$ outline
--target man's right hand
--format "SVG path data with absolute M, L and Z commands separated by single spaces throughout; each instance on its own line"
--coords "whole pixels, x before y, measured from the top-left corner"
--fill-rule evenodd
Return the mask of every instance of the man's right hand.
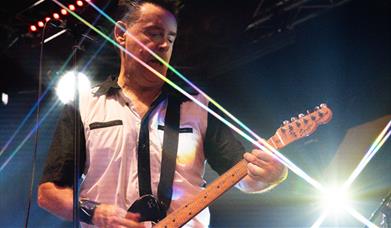
M 99 204 L 95 210 L 92 222 L 95 225 L 99 227 L 106 228 L 128 227 L 129 228 L 144 228 L 144 225 L 138 222 L 140 215 L 128 212 L 125 210 L 116 206 L 107 204 Z

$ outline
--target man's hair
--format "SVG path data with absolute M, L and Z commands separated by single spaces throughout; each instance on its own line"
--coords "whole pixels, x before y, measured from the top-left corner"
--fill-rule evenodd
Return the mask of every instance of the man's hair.
M 146 3 L 150 3 L 161 7 L 167 10 L 173 14 L 176 18 L 178 15 L 180 10 L 183 6 L 183 2 L 180 0 L 119 0 L 118 3 L 116 15 L 116 20 L 121 20 L 127 23 L 127 24 L 131 24 L 139 18 L 140 14 L 139 10 L 142 5 Z

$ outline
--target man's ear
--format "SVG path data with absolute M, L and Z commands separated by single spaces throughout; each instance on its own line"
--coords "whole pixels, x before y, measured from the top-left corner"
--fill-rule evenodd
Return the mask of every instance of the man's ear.
M 126 32 L 127 28 L 126 23 L 125 23 L 122 21 L 117 21 L 114 28 L 114 35 L 116 42 L 122 46 L 126 45 L 125 44 L 126 36 Z

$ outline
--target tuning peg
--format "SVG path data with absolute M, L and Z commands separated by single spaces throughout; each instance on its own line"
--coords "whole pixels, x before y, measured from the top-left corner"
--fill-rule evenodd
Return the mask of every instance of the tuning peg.
M 321 107 L 317 106 L 316 105 L 315 110 L 319 110 L 320 108 Z
M 290 122 L 287 120 L 285 120 L 285 122 L 284 120 L 282 124 L 285 125 L 289 124 Z
M 301 112 L 298 116 L 298 118 L 303 118 L 305 115 L 302 113 Z
M 307 112 L 305 113 L 310 114 L 310 111 L 308 110 L 305 111 Z
M 291 117 L 291 122 L 297 121 L 296 120 L 296 118 L 295 117 Z
M 321 108 L 326 108 L 327 106 L 327 104 L 323 103 L 321 104 L 320 105 Z

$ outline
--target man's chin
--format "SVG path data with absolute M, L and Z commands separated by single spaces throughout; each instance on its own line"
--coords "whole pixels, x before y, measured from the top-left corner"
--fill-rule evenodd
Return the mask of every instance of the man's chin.
M 147 76 L 146 74 L 144 78 L 147 83 L 153 85 L 162 85 L 164 84 L 164 80 L 160 78 L 161 74 L 163 77 L 166 77 L 166 71 L 160 71 L 156 70 L 158 71 L 160 75 L 159 76 L 154 74 L 153 72 L 149 72 Z
M 149 71 L 151 75 L 155 75 L 153 76 L 159 78 L 159 76 L 163 75 L 165 78 L 167 73 L 167 68 L 165 66 L 157 65 L 158 66 L 153 66 L 154 70 L 158 72 L 160 75 L 158 76 L 154 74 L 156 73 Z

